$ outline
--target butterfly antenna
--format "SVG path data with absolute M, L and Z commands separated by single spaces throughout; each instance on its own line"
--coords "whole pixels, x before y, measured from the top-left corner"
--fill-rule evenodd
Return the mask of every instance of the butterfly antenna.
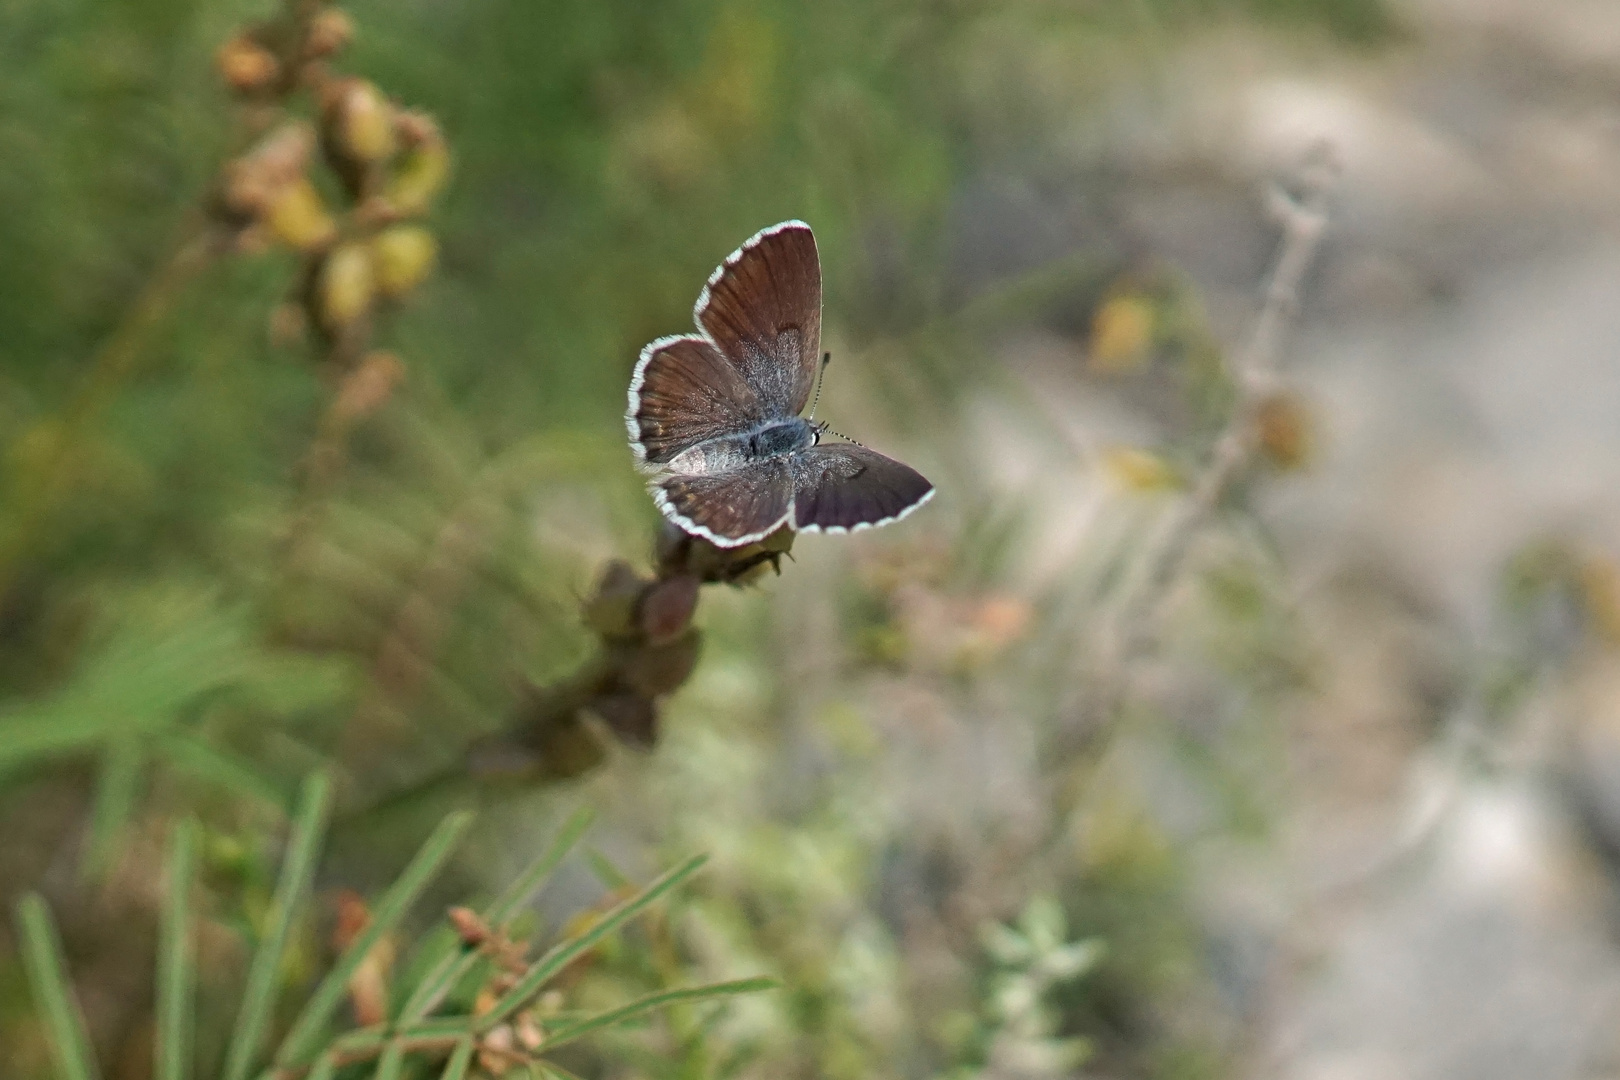
M 818 404 L 826 369 L 830 362 L 831 356 L 830 352 L 824 352 L 817 378 L 817 383 L 811 409 L 807 419 L 813 419 Z
M 861 444 L 855 440 L 833 430 L 825 423 L 816 426 L 818 433 L 829 433 L 844 441 L 865 449 L 864 444 Z

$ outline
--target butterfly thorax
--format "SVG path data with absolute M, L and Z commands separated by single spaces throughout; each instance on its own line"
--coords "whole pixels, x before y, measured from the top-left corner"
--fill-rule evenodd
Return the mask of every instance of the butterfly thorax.
M 793 453 L 816 445 L 820 432 L 820 427 L 799 416 L 765 421 L 743 433 L 706 440 L 686 449 L 669 462 L 669 469 L 677 473 L 704 474 L 723 472 L 749 464 Z

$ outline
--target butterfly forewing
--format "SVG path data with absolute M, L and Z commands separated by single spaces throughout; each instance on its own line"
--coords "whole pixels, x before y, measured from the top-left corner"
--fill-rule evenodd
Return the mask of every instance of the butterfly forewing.
M 796 528 L 802 531 L 850 531 L 896 521 L 927 501 L 933 494 L 933 485 L 911 467 L 859 445 L 844 443 L 818 445 L 791 456 Z
M 756 391 L 767 410 L 777 417 L 802 413 L 809 399 L 819 359 L 822 292 L 819 258 L 813 233 L 804 222 L 788 221 L 762 231 L 727 258 L 710 279 L 695 308 L 696 321 Z
M 788 522 L 792 515 L 793 487 L 788 458 L 775 458 L 723 473 L 672 476 L 657 482 L 653 489 L 655 500 L 666 515 L 687 530 L 725 547 L 758 541 Z
M 630 387 L 627 421 L 632 444 L 643 463 L 662 466 L 696 443 L 744 430 L 760 422 L 765 415 L 759 397 L 730 362 L 706 339 L 689 335 L 656 340 L 644 349 Z

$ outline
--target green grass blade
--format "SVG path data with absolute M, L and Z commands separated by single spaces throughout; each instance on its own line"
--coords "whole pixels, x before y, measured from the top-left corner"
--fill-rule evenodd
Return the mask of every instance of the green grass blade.
M 758 977 L 671 990 L 652 994 L 620 1007 L 559 1028 L 545 1040 L 536 1052 L 543 1053 L 591 1033 L 620 1023 L 639 1015 L 681 1002 L 696 1001 L 780 988 L 780 984 L 772 978 Z
M 193 989 L 195 985 L 195 958 L 190 921 L 190 897 L 197 832 L 197 822 L 187 819 L 174 828 L 170 845 L 166 875 L 167 894 L 160 933 L 157 980 L 156 1031 L 154 1051 L 154 1080 L 189 1080 L 190 1066 Z
M 313 1064 L 305 1080 L 333 1080 L 338 1069 L 337 1054 L 330 1052 L 325 1052 Z
M 438 826 L 401 875 L 376 905 L 369 923 L 322 980 L 298 1017 L 276 1055 L 276 1064 L 282 1068 L 303 1064 L 313 1051 L 315 1042 L 343 999 L 351 976 L 377 942 L 394 928 L 423 890 L 437 873 L 472 820 L 472 813 L 463 811 L 450 815 Z
M 569 853 L 589 826 L 595 815 L 587 808 L 581 808 L 572 814 L 549 846 L 481 915 L 488 926 L 498 927 L 506 923 L 537 890 Z M 443 957 L 429 969 L 429 973 L 410 994 L 399 1014 L 400 1024 L 412 1024 L 426 1016 L 459 981 L 479 957 L 478 951 L 452 940 L 445 944 Z
M 552 1062 L 547 1061 L 540 1064 L 541 1073 L 552 1080 L 583 1080 L 578 1075 L 567 1069 Z
M 308 893 L 329 808 L 329 779 L 321 773 L 306 780 L 272 907 L 270 927 L 259 944 L 251 964 L 241 1006 L 227 1054 L 223 1080 L 246 1080 L 266 1038 L 274 1004 L 275 981 L 292 925 Z
M 140 741 L 131 734 L 110 739 L 102 753 L 102 764 L 98 774 L 93 798 L 89 849 L 81 871 L 85 879 L 99 878 L 107 872 L 119 847 L 119 841 L 133 815 L 137 799 L 143 756 Z
M 461 1040 L 456 1046 L 441 1075 L 440 1080 L 465 1080 L 476 1044 L 473 1038 L 469 1036 Z
M 211 746 L 204 740 L 186 731 L 160 733 L 155 740 L 155 752 L 170 766 L 243 797 L 275 808 L 279 814 L 288 811 L 288 794 L 260 773 L 246 760 Z
M 567 820 L 546 851 L 507 887 L 482 915 L 490 925 L 500 925 L 511 919 L 539 888 L 575 846 L 594 819 L 594 812 L 585 806 L 576 810 Z
M 406 1052 L 403 1044 L 397 1040 L 389 1043 L 380 1058 L 374 1075 L 376 1080 L 400 1080 L 403 1070 Z
M 535 962 L 518 982 L 489 1011 L 478 1018 L 475 1031 L 488 1031 L 519 1009 L 567 964 L 697 871 L 708 859 L 703 855 L 696 855 L 664 874 L 640 892 L 614 908 L 582 935 L 560 943 Z
M 52 1053 L 61 1080 L 97 1080 L 98 1074 L 81 1013 L 67 982 L 61 944 L 54 921 L 43 898 L 30 892 L 17 905 L 17 922 L 25 966 L 37 1005 L 46 1024 Z

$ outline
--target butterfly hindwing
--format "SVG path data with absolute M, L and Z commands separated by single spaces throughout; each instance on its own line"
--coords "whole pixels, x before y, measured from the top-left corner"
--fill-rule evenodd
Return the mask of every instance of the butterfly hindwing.
M 791 457 L 796 528 L 801 531 L 845 532 L 885 524 L 903 517 L 931 498 L 934 486 L 911 467 L 857 444 L 835 443 L 811 447 Z
M 666 516 L 688 531 L 726 548 L 759 541 L 788 522 L 793 513 L 793 486 L 787 457 L 759 461 L 744 467 L 716 474 L 676 475 L 654 482 L 653 497 Z

